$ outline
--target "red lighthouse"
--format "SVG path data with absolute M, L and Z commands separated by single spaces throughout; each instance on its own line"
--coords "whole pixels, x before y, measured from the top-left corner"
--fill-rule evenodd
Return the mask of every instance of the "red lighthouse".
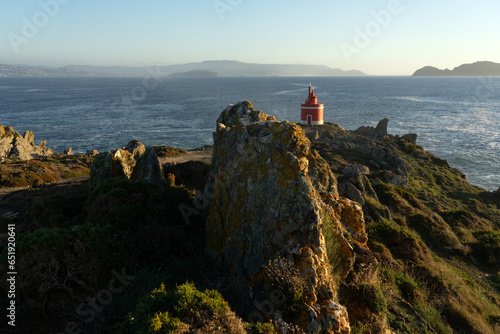
M 309 88 L 309 94 L 307 99 L 305 103 L 301 104 L 301 122 L 305 123 L 309 125 L 323 125 L 323 116 L 324 104 L 320 103 L 317 103 L 317 97 L 314 90 L 310 83 Z

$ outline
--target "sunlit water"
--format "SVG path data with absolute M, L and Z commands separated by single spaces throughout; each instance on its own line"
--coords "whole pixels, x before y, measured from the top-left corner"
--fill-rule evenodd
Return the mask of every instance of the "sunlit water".
M 282 120 L 299 121 L 300 105 L 306 98 L 308 82 L 313 82 L 321 103 L 325 103 L 325 120 L 336 123 L 350 130 L 363 125 L 375 125 L 383 118 L 389 118 L 389 133 L 395 134 L 418 133 L 418 143 L 428 150 L 449 161 L 450 165 L 463 171 L 471 183 L 495 191 L 500 185 L 500 78 L 346 77 L 320 78 L 278 77 L 273 78 L 164 78 L 158 82 L 152 77 L 146 82 L 141 78 L 0 78 L 0 124 L 13 126 L 16 131 L 23 133 L 27 130 L 34 131 L 37 143 L 47 138 L 47 145 L 59 152 L 71 146 L 75 152 L 84 152 L 88 149 L 108 150 L 124 146 L 131 139 L 138 139 L 146 145 L 168 145 L 186 148 L 192 148 L 213 143 L 212 136 L 217 118 L 226 105 L 249 99 L 255 107 Z

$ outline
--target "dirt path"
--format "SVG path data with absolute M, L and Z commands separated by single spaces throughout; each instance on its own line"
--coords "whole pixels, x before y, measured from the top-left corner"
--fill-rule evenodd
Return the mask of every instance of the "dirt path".
M 180 156 L 167 158 L 159 158 L 160 164 L 171 163 L 183 163 L 189 161 L 201 161 L 210 165 L 212 161 L 213 149 L 212 147 L 206 147 L 205 148 L 201 148 L 189 150 L 188 149 L 188 153 Z

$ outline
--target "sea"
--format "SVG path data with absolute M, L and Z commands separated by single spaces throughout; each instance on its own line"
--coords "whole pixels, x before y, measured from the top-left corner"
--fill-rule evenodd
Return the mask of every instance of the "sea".
M 71 146 L 74 152 L 83 153 L 90 149 L 103 151 L 125 146 L 131 139 L 138 139 L 146 145 L 167 145 L 188 149 L 213 144 L 213 134 L 218 116 L 227 105 L 246 100 L 251 101 L 254 107 L 281 120 L 298 122 L 300 118 L 300 104 L 306 100 L 309 83 L 314 86 L 320 102 L 325 104 L 324 121 L 336 123 L 349 130 L 368 125 L 374 126 L 383 118 L 389 118 L 388 133 L 396 135 L 418 133 L 417 143 L 436 155 L 447 160 L 451 166 L 460 169 L 471 183 L 491 191 L 498 190 L 500 182 L 500 77 L 274 77 L 216 77 L 198 78 L 158 77 L 152 72 L 141 78 L 0 78 L 0 124 L 9 125 L 22 134 L 28 129 L 35 133 L 35 144 L 46 138 L 49 147 L 60 153 Z

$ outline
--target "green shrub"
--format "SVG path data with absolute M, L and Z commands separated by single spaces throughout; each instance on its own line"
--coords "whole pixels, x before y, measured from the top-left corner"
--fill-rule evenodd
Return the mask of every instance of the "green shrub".
M 500 257 L 500 232 L 492 230 L 481 230 L 477 231 L 472 231 L 473 235 L 479 242 L 473 245 L 473 250 L 474 254 L 479 261 L 485 262 L 489 264 L 498 266 L 500 261 L 498 260 Z
M 168 166 L 164 166 L 163 172 L 166 178 L 169 173 L 174 174 L 175 176 L 175 184 L 180 185 L 184 185 L 190 189 L 194 189 L 203 190 L 207 182 L 210 171 L 210 165 L 200 161 L 189 161 L 187 162 Z
M 396 225 L 391 222 L 386 220 L 383 220 L 378 222 L 368 225 L 366 229 L 369 239 L 369 241 L 377 241 L 382 244 L 386 246 L 396 242 L 401 239 L 414 239 L 421 243 L 419 239 L 404 228 Z
M 121 333 L 169 333 L 178 330 L 192 329 L 196 328 L 203 332 L 211 332 L 210 328 L 214 328 L 221 333 L 245 333 L 242 322 L 231 312 L 227 303 L 216 290 L 207 290 L 200 292 L 193 283 L 186 283 L 169 292 L 163 284 L 142 298 L 137 305 L 136 309 L 129 316 L 128 320 L 121 324 Z
M 101 184 L 89 194 L 86 204 L 86 208 L 88 211 L 88 221 L 95 222 L 101 225 L 110 224 L 123 228 L 136 228 L 141 225 L 156 224 L 164 225 L 168 223 L 170 225 L 179 225 L 185 223 L 178 206 L 182 203 L 192 206 L 192 200 L 195 194 L 184 187 L 174 187 L 168 188 L 164 194 L 150 183 L 117 178 L 111 178 Z
M 365 316 L 365 309 L 366 309 L 375 314 L 384 314 L 387 310 L 387 302 L 382 291 L 379 286 L 371 283 L 360 283 L 358 284 L 352 284 L 344 285 L 339 292 L 339 298 L 341 303 L 354 313 Z
M 269 323 L 263 323 L 259 322 L 255 324 L 249 324 L 246 328 L 249 333 L 254 334 L 278 334 L 278 333 L 275 327 L 272 323 L 268 322 Z
M 43 314 L 53 317 L 61 317 L 61 310 L 71 310 L 83 300 L 97 291 L 98 287 L 110 276 L 113 269 L 119 270 L 125 266 L 127 257 L 122 244 L 113 238 L 113 231 L 109 226 L 101 227 L 83 225 L 70 228 L 41 228 L 29 233 L 20 233 L 17 238 L 16 249 L 16 268 L 18 272 L 17 287 L 21 291 L 19 305 L 22 314 L 31 314 L 35 316 Z M 5 258 L 7 252 L 4 251 L 1 258 Z
M 155 151 L 158 157 L 174 157 L 186 154 L 189 152 L 183 149 L 167 146 L 152 146 L 152 147 Z

